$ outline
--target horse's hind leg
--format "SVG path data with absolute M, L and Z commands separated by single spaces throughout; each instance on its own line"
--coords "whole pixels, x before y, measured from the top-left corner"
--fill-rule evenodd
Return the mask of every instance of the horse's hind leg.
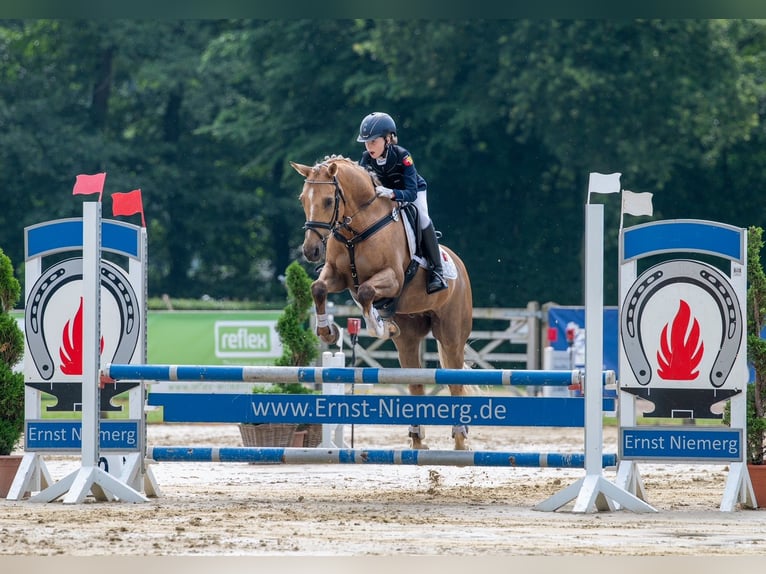
M 429 330 L 430 321 L 426 317 L 420 316 L 397 316 L 396 321 L 401 333 L 393 339 L 398 352 L 400 367 L 405 368 L 421 368 L 420 344 Z M 412 449 L 429 449 L 428 445 L 424 442 L 425 432 L 423 425 L 412 423 L 408 430 L 411 445 Z M 425 386 L 421 384 L 409 384 L 409 393 L 414 396 L 423 396 L 425 392 Z
M 452 437 L 454 440 L 454 450 L 472 450 L 468 444 L 468 424 L 457 424 L 452 427 Z M 450 392 L 451 396 L 464 396 L 468 394 L 465 385 L 449 385 Z M 455 368 L 462 368 L 462 364 L 461 366 Z
M 457 328 L 457 338 L 454 331 L 444 329 L 444 324 L 435 320 L 433 329 L 437 342 L 441 367 L 451 369 L 464 369 L 464 353 L 465 343 L 460 334 L 461 330 Z M 468 436 L 468 426 L 464 424 L 453 425 L 452 434 L 455 450 L 470 450 L 467 440 Z M 455 396 L 464 396 L 468 394 L 465 385 L 449 385 L 450 395 Z
M 419 450 L 421 449 L 426 450 L 430 447 L 424 442 L 425 436 L 425 427 L 420 424 L 411 424 L 408 429 L 408 434 L 410 441 L 411 448 Z M 408 386 L 410 394 L 414 396 L 424 396 L 424 385 L 420 384 L 412 384 Z
M 464 424 L 460 424 L 452 426 L 452 437 L 454 440 L 454 450 L 471 450 L 470 446 L 467 444 L 468 434 L 468 425 Z M 464 385 L 449 385 L 451 396 L 462 396 L 466 395 L 466 391 Z

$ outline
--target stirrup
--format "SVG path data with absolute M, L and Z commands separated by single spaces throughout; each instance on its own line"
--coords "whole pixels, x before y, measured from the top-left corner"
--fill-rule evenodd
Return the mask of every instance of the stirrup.
M 448 288 L 448 284 L 441 274 L 433 270 L 429 279 L 426 286 L 426 290 L 427 294 L 432 294 Z

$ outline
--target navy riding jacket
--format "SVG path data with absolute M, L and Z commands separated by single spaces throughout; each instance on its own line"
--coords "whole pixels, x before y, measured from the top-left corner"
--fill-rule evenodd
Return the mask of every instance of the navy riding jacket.
M 405 148 L 392 144 L 387 147 L 386 161 L 384 165 L 379 165 L 376 160 L 372 159 L 366 150 L 358 163 L 365 168 L 374 172 L 378 177 L 382 186 L 392 189 L 396 200 L 403 202 L 414 202 L 419 191 L 424 191 L 428 188 L 425 179 L 417 172 L 411 155 Z

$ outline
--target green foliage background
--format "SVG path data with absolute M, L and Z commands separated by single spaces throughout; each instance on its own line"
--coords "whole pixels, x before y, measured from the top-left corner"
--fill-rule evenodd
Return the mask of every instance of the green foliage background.
M 50 219 L 81 216 L 81 203 L 94 198 L 70 195 L 76 174 L 107 171 L 103 213 L 110 215 L 110 193 L 142 189 L 149 237 L 149 295 L 276 302 L 284 299 L 279 273 L 300 258 L 303 216 L 297 198 L 302 182 L 287 162 L 312 163 L 332 153 L 358 158 L 363 148 L 354 140 L 363 115 L 378 109 L 394 115 L 401 139 L 429 184 L 430 213 L 447 244 L 464 258 L 473 281 L 475 306 L 522 306 L 531 300 L 582 305 L 583 213 L 589 172 L 621 172 L 623 189 L 654 192 L 654 218 L 706 218 L 743 227 L 763 224 L 766 197 L 760 186 L 766 166 L 766 22 L 758 20 L 506 20 L 234 19 L 0 20 L 0 184 L 3 190 L 0 242 L 16 265 L 16 277 L 23 280 L 23 227 Z M 596 197 L 607 205 L 606 264 L 616 270 L 619 197 Z M 606 274 L 606 304 L 617 304 L 617 272 Z M 647 220 L 625 215 L 625 226 Z
M 23 334 L 16 321 L 8 312 L 14 305 L 20 294 L 20 284 L 13 275 L 11 259 L 0 248 L 0 455 L 7 455 L 11 453 L 21 438 L 24 425 L 24 377 L 22 373 L 16 373 L 11 369 L 22 359 L 24 348 Z
M 752 385 L 748 385 L 747 394 L 747 461 L 756 464 L 764 464 L 764 441 L 766 429 L 766 341 L 760 336 L 766 324 L 766 277 L 760 259 L 764 244 L 763 239 L 763 229 L 758 226 L 751 226 L 748 231 L 748 245 L 747 340 L 748 359 L 753 368 L 755 377 Z

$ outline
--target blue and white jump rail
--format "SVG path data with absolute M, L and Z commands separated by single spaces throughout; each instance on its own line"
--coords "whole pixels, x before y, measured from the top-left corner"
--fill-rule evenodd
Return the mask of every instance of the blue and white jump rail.
M 583 378 L 581 371 L 542 370 L 464 369 L 362 368 L 340 367 L 293 367 L 247 366 L 156 365 L 107 364 L 102 371 L 102 380 L 111 381 L 137 380 L 160 381 L 217 381 L 263 383 L 327 383 L 386 384 L 485 385 L 528 386 L 578 386 L 582 384 Z M 615 385 L 615 375 L 613 371 L 604 371 L 603 384 Z
M 163 408 L 163 420 L 168 422 L 205 423 L 307 423 L 330 425 L 361 424 L 404 425 L 417 424 L 443 426 L 447 425 L 581 427 L 587 424 L 582 397 L 534 397 L 504 396 L 493 393 L 472 393 L 465 396 L 434 396 L 345 394 L 345 384 L 396 385 L 406 384 L 510 386 L 552 386 L 581 388 L 583 375 L 580 371 L 538 371 L 504 370 L 348 368 L 325 363 L 323 367 L 132 365 L 108 364 L 101 372 L 102 383 L 127 380 L 165 383 L 172 387 L 173 382 L 323 383 L 323 394 L 306 394 L 292 395 L 244 392 L 239 394 L 162 391 L 153 388 L 148 397 L 149 405 Z M 613 370 L 602 373 L 602 384 L 613 384 L 615 377 Z M 614 398 L 602 399 L 601 409 L 614 410 Z M 330 439 L 328 434 L 322 446 L 343 446 L 341 442 Z M 345 364 L 343 358 L 334 364 Z
M 314 422 L 352 424 L 409 424 L 416 409 L 423 424 L 452 424 L 454 412 L 472 412 L 471 424 L 502 426 L 584 426 L 583 398 L 483 397 L 356 395 L 310 395 L 159 393 L 152 392 L 149 396 L 151 405 L 164 406 L 163 419 L 170 422 L 305 422 L 307 418 Z M 439 369 L 381 369 L 377 368 L 163 365 L 128 365 L 108 364 L 101 372 L 101 381 L 131 380 L 169 382 L 201 382 L 206 381 L 260 383 L 293 382 L 333 384 L 363 383 L 368 384 L 465 384 L 494 386 L 581 386 L 583 377 L 579 370 L 552 371 Z M 585 457 L 583 453 L 562 453 L 387 449 L 223 447 L 198 446 L 148 446 L 147 459 L 156 462 L 204 462 L 278 464 L 368 464 L 379 465 L 585 468 Z M 255 417 L 253 406 L 266 403 L 297 406 L 291 415 L 290 408 L 276 409 Z M 616 454 L 603 454 L 600 461 L 601 467 L 614 467 L 617 462 Z M 447 419 L 439 417 L 440 406 L 461 405 L 459 410 L 449 407 Z M 612 370 L 602 374 L 604 384 L 614 384 L 615 375 Z M 478 421 L 474 418 L 480 411 L 491 415 Z
M 354 464 L 377 465 L 432 466 L 530 467 L 535 468 L 584 468 L 585 456 L 581 453 L 498 452 L 491 451 L 412 450 L 362 449 L 282 448 L 153 446 L 148 448 L 147 457 L 156 462 L 241 462 L 267 464 Z M 616 454 L 602 454 L 602 467 L 614 467 L 617 462 Z

